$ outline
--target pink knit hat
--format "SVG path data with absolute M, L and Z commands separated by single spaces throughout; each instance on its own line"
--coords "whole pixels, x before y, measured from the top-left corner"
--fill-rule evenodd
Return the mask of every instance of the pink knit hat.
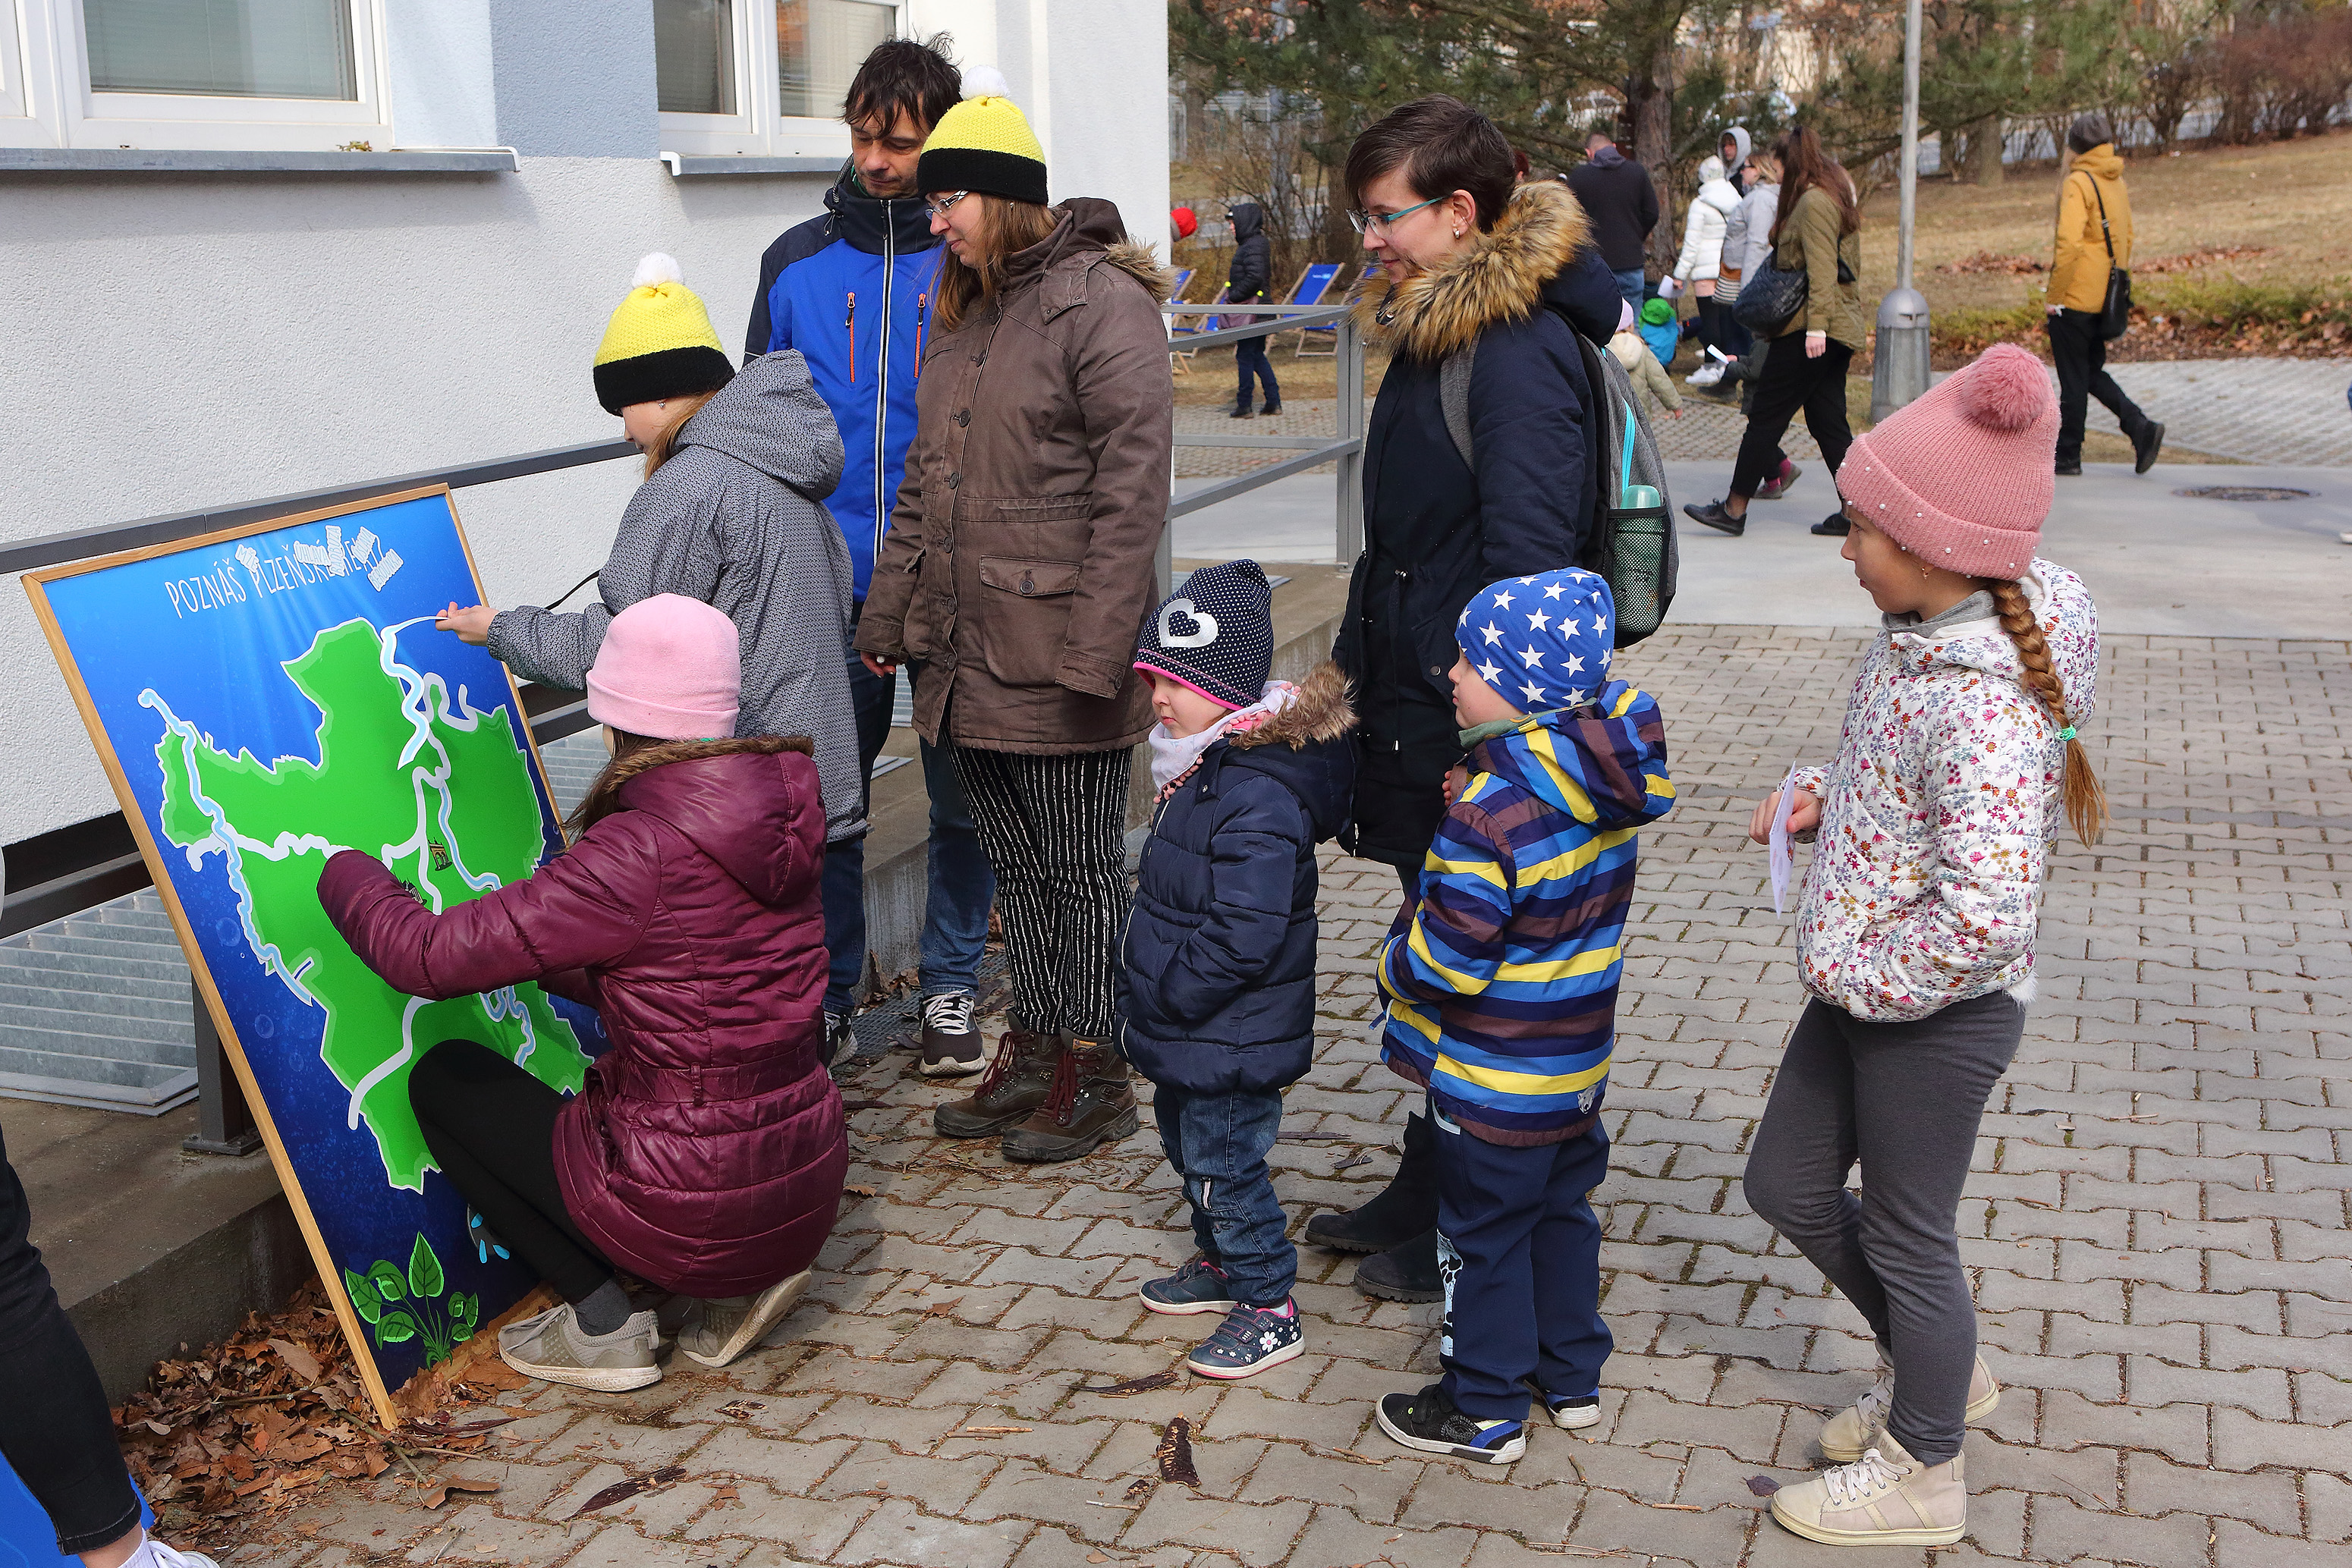
M 612 619 L 586 679 L 590 716 L 620 731 L 657 739 L 722 738 L 732 737 L 739 706 L 740 682 L 740 641 L 730 617 L 705 602 L 678 594 L 660 594 L 629 606 Z
M 1836 476 L 1836 487 L 1848 504 L 1901 547 L 1927 562 L 1970 576 L 2006 580 L 2019 579 L 2030 569 L 2053 496 L 2054 450 L 2060 414 L 2045 367 L 2023 348 L 2000 343 L 1854 441 Z

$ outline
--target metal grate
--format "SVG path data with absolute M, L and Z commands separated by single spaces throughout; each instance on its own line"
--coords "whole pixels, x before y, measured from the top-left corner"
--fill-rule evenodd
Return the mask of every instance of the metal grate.
M 149 889 L 0 940 L 0 1095 L 154 1115 L 184 1103 L 198 1091 L 191 972 L 160 896 Z

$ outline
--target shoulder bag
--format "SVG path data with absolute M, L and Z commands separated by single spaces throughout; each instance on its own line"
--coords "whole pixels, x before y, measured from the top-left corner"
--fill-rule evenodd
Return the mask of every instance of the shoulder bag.
M 2123 337 L 2128 329 L 2132 301 L 2129 272 L 2116 263 L 2110 228 L 2097 179 L 2085 171 L 2085 178 L 2089 180 L 2098 209 L 2103 237 L 2109 264 L 2109 271 L 2099 319 L 2100 337 L 2105 340 L 2113 340 Z

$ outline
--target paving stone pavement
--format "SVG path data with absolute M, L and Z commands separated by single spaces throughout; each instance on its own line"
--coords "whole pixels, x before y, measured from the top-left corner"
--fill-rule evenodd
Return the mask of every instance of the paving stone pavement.
M 1008 1168 L 989 1146 L 934 1141 L 929 1107 L 950 1093 L 887 1057 L 850 1083 L 856 1185 L 810 1296 L 765 1348 L 720 1375 L 681 1364 L 635 1395 L 517 1392 L 492 1457 L 454 1467 L 502 1483 L 496 1496 L 427 1515 L 394 1485 L 325 1484 L 291 1519 L 307 1534 L 239 1549 L 235 1568 L 346 1568 L 357 1563 L 1042 1568 L 1078 1563 L 1231 1568 L 1513 1568 L 1567 1556 L 1693 1564 L 2082 1563 L 2231 1568 L 2352 1563 L 2352 1251 L 2345 1167 L 2352 1115 L 2345 848 L 2352 643 L 2112 636 L 2093 744 L 2117 819 L 2105 845 L 2056 852 L 2027 1041 L 1988 1115 L 1960 1224 L 2001 1406 L 1968 1441 L 1971 1533 L 1955 1548 L 1844 1555 L 1781 1532 L 1744 1482 L 1811 1469 L 1820 1416 L 1866 1386 L 1871 1353 L 1858 1317 L 1747 1209 L 1738 1176 L 1800 993 L 1759 852 L 1743 839 L 1748 804 L 1795 759 L 1831 754 L 1860 632 L 1674 626 L 1621 664 L 1664 703 L 1682 804 L 1645 838 L 1609 1110 L 1604 1310 L 1619 1342 L 1592 1433 L 1535 1432 L 1526 1459 L 1504 1473 L 1402 1453 L 1371 1425 L 1370 1400 L 1434 1376 L 1433 1308 L 1373 1303 L 1349 1288 L 1352 1260 L 1302 1250 L 1307 1355 L 1250 1382 L 1110 1397 L 1076 1389 L 1169 1368 L 1211 1323 L 1145 1313 L 1133 1291 L 1185 1256 L 1181 1195 L 1149 1131 L 1076 1166 Z M 1388 1177 L 1408 1095 L 1361 1040 L 1375 996 L 1365 961 L 1394 904 L 1391 873 L 1326 856 L 1318 1062 L 1290 1093 L 1276 1182 L 1295 1218 L 1366 1197 Z M 1180 1413 L 1197 1426 L 1198 1488 L 1147 1480 L 1161 1426 Z M 676 1464 L 684 1480 L 583 1518 L 582 1502 L 610 1483 Z
M 2151 417 L 2168 423 L 2167 441 L 2197 451 L 2258 464 L 2294 466 L 2352 466 L 2352 405 L 2347 405 L 2347 385 L 2352 385 L 2352 361 L 2246 358 L 2219 361 L 2140 361 L 2109 366 L 2118 386 Z M 2118 429 L 2112 416 L 2095 402 L 2089 414 L 2095 429 Z

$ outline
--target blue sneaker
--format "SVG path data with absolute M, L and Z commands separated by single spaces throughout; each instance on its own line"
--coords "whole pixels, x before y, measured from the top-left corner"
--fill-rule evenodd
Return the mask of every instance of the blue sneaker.
M 1185 1365 L 1196 1375 L 1225 1381 L 1247 1377 L 1303 1354 L 1303 1330 L 1294 1304 L 1284 1303 L 1291 1308 L 1288 1313 L 1235 1304 L 1217 1331 L 1188 1357 Z
M 1378 1424 L 1391 1437 L 1408 1448 L 1486 1464 L 1508 1464 L 1524 1456 L 1527 1445 L 1524 1421 L 1476 1420 L 1459 1410 L 1437 1383 L 1424 1386 L 1417 1395 L 1393 1394 L 1382 1397 L 1377 1408 Z
M 1139 1288 L 1139 1294 L 1149 1310 L 1166 1314 L 1183 1315 L 1228 1312 L 1237 1304 L 1231 1297 L 1228 1282 L 1222 1270 L 1203 1257 L 1194 1257 L 1170 1278 L 1148 1281 Z

